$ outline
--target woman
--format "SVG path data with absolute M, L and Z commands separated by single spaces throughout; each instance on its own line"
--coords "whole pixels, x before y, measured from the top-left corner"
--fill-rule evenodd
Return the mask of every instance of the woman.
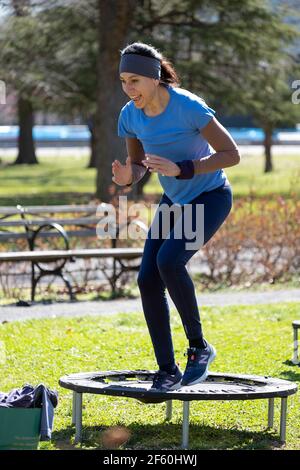
M 113 181 L 119 185 L 132 185 L 139 181 L 147 170 L 157 173 L 164 191 L 147 236 L 137 282 L 140 290 L 144 313 L 159 369 L 155 374 L 151 389 L 161 391 L 175 390 L 182 386 L 199 383 L 207 377 L 209 364 L 215 359 L 216 350 L 204 339 L 195 294 L 194 286 L 185 266 L 188 261 L 218 230 L 230 212 L 232 205 L 232 191 L 223 168 L 239 164 L 240 156 L 236 143 L 214 116 L 215 111 L 196 95 L 179 87 L 179 81 L 175 70 L 162 54 L 152 46 L 138 42 L 127 46 L 121 53 L 119 72 L 123 90 L 131 100 L 121 110 L 118 125 L 118 136 L 126 138 L 128 156 L 124 166 L 117 159 L 112 163 Z M 166 287 L 180 315 L 189 345 L 187 349 L 187 364 L 183 375 L 175 361 L 170 324 L 169 308 L 166 296 Z M 166 209 L 175 205 L 180 208 L 180 213 L 166 231 L 164 227 L 167 213 Z M 187 236 L 185 228 L 194 234 L 197 241 L 201 239 L 202 243 L 190 248 L 187 243 L 192 238 Z M 199 207 L 205 208 L 203 217 L 199 219 Z M 181 237 L 176 235 L 181 227 Z

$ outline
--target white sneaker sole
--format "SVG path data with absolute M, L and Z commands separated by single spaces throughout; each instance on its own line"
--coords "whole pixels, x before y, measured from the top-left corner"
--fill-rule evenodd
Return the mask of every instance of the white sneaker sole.
M 210 357 L 206 371 L 202 376 L 197 379 L 185 385 L 182 385 L 183 387 L 197 384 L 205 381 L 209 373 L 209 367 L 210 365 L 214 360 L 216 356 L 216 351 L 215 349 L 211 344 L 210 347 L 212 351 L 212 356 Z
M 181 382 L 181 378 L 180 381 L 176 384 L 173 385 L 169 390 L 171 391 L 176 390 L 182 387 Z

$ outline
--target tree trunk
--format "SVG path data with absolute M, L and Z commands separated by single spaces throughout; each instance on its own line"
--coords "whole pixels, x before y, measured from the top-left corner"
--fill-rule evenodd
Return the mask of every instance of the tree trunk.
M 91 151 L 90 156 L 90 160 L 88 165 L 87 168 L 97 168 L 96 147 L 96 143 L 94 125 L 95 119 L 96 118 L 92 117 L 91 118 L 88 122 L 88 127 L 91 135 L 90 140 L 90 149 Z
M 14 164 L 37 164 L 38 162 L 36 157 L 33 136 L 34 116 L 32 104 L 29 99 L 19 96 L 18 101 L 18 122 L 19 126 L 18 149 L 18 155 Z M 30 6 L 30 0 L 13 0 L 12 3 L 16 17 L 23 17 L 28 16 Z
M 29 100 L 21 97 L 19 97 L 18 102 L 18 118 L 19 126 L 18 149 L 18 155 L 15 164 L 37 164 L 38 162 L 36 157 L 33 136 L 34 116 L 32 104 Z
M 97 175 L 96 182 L 96 197 L 105 202 L 109 202 L 111 198 L 111 190 L 115 185 L 112 181 L 112 163 L 114 159 L 118 159 L 125 164 L 126 154 L 124 139 L 119 138 L 117 134 L 117 123 L 120 110 L 126 101 L 120 82 L 118 70 L 120 55 L 119 50 L 126 45 L 125 41 L 128 34 L 130 25 L 137 0 L 116 0 L 112 1 L 102 0 L 98 0 L 99 15 L 100 15 L 98 39 L 99 43 L 99 49 L 97 67 L 97 75 L 98 79 L 97 90 L 97 109 L 95 121 L 95 140 Z
M 270 172 L 272 172 L 273 169 L 272 158 L 271 150 L 272 146 L 272 128 L 268 127 L 265 127 L 264 130 L 265 136 L 264 140 L 265 154 L 265 167 L 264 171 L 265 173 Z

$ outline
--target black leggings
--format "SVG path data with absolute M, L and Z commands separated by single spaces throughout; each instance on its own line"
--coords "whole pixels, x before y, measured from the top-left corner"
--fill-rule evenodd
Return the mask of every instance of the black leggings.
M 180 315 L 187 339 L 202 338 L 202 330 L 194 286 L 185 266 L 188 261 L 215 233 L 226 219 L 232 207 L 232 193 L 230 185 L 226 184 L 211 191 L 202 193 L 188 204 L 189 208 L 177 205 L 181 214 L 176 217 L 170 219 L 170 229 L 163 227 L 161 222 L 166 220 L 163 213 L 163 207 L 171 207 L 172 201 L 164 194 L 162 195 L 146 239 L 142 261 L 137 280 L 141 296 L 144 313 L 154 349 L 157 362 L 159 366 L 175 363 L 170 324 L 170 313 L 165 290 L 167 289 Z M 196 240 L 200 240 L 197 246 L 187 248 L 187 244 Z M 191 231 L 185 230 L 188 225 L 196 235 L 191 239 Z M 200 217 L 200 205 L 204 209 L 202 218 Z

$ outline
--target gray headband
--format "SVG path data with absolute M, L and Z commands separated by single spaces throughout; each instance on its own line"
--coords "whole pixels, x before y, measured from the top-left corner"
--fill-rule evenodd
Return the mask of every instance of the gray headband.
M 121 74 L 122 72 L 133 73 L 155 79 L 160 79 L 161 73 L 161 64 L 159 59 L 144 56 L 136 54 L 126 54 L 122 54 L 119 67 L 119 73 Z

